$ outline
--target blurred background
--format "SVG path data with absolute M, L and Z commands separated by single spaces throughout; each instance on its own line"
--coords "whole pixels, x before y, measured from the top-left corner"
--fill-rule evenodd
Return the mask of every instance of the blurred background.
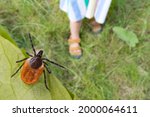
M 49 66 L 51 69 L 53 74 L 62 82 L 64 86 L 81 99 L 150 99 L 150 19 L 150 0 L 113 0 L 107 19 L 103 32 L 97 35 L 93 35 L 91 32 L 88 20 L 85 18 L 81 31 L 81 37 L 82 39 L 81 44 L 84 52 L 82 58 L 77 60 L 69 56 L 68 49 L 67 39 L 69 35 L 69 22 L 66 14 L 59 9 L 59 0 L 0 0 L 0 25 L 6 28 L 11 36 L 16 42 L 20 49 L 24 49 L 31 53 L 32 51 L 30 44 L 27 33 L 30 32 L 33 37 L 35 47 L 37 50 L 42 49 L 44 50 L 44 56 L 63 65 L 63 66 L 67 67 L 67 70 L 62 70 L 54 66 Z M 135 46 L 132 47 L 127 41 L 129 40 L 131 44 L 135 42 L 131 40 L 135 38 L 133 37 L 125 33 L 131 33 L 135 35 L 138 40 Z M 115 27 L 121 28 L 125 31 L 119 33 L 119 34 L 114 31 Z M 120 35 L 125 35 L 127 40 L 123 41 L 120 37 Z

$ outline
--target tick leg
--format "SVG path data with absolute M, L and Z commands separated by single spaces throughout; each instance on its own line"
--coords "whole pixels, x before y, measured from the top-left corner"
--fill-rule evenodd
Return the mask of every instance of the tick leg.
M 49 74 L 51 74 L 51 70 L 47 68 L 49 67 L 45 66 L 46 69 Z
M 51 74 L 51 70 L 49 69 L 48 69 L 47 65 L 49 65 L 45 62 L 43 62 L 44 64 L 44 66 L 49 74 Z
M 33 55 L 32 55 L 27 52 L 26 53 L 27 55 L 31 57 L 33 57 Z
M 24 64 L 24 62 L 16 71 L 15 73 L 11 75 L 11 79 L 15 74 L 16 76 L 16 72 L 17 74 L 18 72 Z
M 43 60 L 47 60 L 46 61 L 51 63 L 62 68 L 66 68 L 65 67 L 57 63 L 50 60 L 46 58 L 42 58 Z
M 26 60 L 27 59 L 29 58 L 27 57 L 21 60 L 16 61 L 16 63 L 18 63 Z
M 44 65 L 48 65 L 47 66 L 49 65 L 44 61 L 43 60 Z
M 36 53 L 32 40 L 30 33 L 29 32 L 29 37 L 31 44 L 34 54 L 35 57 Z
M 44 69 L 44 81 L 46 89 L 50 90 L 49 89 L 47 85 L 46 74 Z

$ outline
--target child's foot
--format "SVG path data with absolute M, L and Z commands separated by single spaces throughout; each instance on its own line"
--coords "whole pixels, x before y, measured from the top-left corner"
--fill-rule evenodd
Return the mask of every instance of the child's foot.
M 80 39 L 79 38 L 75 39 L 72 38 L 68 39 L 69 47 L 69 51 L 70 55 L 74 57 L 75 58 L 80 58 L 82 54 L 82 53 L 80 45 Z
M 98 23 L 94 20 L 92 20 L 91 23 L 92 28 L 92 32 L 96 34 L 101 32 L 102 30 L 102 25 Z

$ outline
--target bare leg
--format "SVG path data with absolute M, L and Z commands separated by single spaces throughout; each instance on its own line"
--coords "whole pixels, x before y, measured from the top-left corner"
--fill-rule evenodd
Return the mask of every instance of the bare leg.
M 70 21 L 70 29 L 71 33 L 70 37 L 73 38 L 81 38 L 79 36 L 81 24 L 82 24 L 82 21 L 74 22 Z
M 90 21 L 90 25 L 91 23 L 93 33 L 95 33 L 96 34 L 101 32 L 102 30 L 102 24 L 96 22 L 94 18 Z
M 79 33 L 80 35 L 80 29 L 82 22 L 83 21 L 79 21 L 75 22 L 70 21 L 70 33 L 71 31 L 70 39 L 71 39 L 73 43 L 70 43 L 69 46 L 69 50 L 70 54 L 74 56 L 74 54 L 77 58 L 81 56 L 81 51 L 79 43 L 77 40 L 78 39 L 80 39 Z

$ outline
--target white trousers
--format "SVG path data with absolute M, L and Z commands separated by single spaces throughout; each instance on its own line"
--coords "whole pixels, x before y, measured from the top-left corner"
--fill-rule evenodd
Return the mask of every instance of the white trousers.
M 111 3 L 112 0 L 89 0 L 89 4 L 88 7 L 86 7 L 85 2 L 85 0 L 60 0 L 60 9 L 66 12 L 71 22 L 72 21 L 79 21 L 86 17 L 86 18 L 90 18 L 94 17 L 97 22 L 103 24 L 105 22 Z

